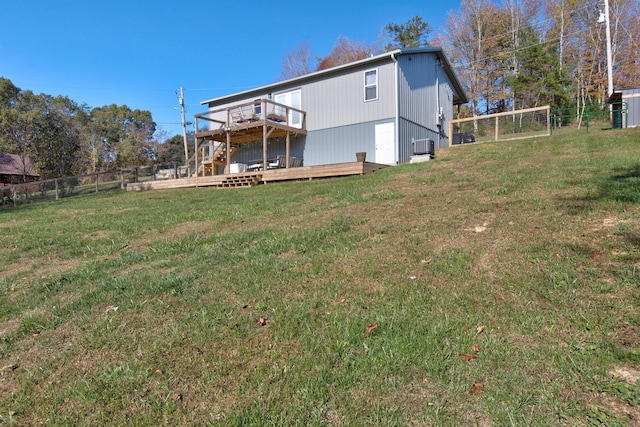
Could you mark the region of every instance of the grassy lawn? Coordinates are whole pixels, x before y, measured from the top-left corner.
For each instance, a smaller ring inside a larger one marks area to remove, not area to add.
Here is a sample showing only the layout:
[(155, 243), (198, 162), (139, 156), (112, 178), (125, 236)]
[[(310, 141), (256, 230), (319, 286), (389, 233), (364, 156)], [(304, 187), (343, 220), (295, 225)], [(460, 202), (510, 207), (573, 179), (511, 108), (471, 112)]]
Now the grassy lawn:
[(612, 130), (591, 129), (529, 140), (464, 145), (438, 151), (435, 161), (390, 168), (364, 176), (271, 184), (245, 189), (215, 190), (203, 188), (141, 192), (108, 192), (0, 210), (0, 425), (202, 425), (459, 426), (640, 425), (640, 129)]

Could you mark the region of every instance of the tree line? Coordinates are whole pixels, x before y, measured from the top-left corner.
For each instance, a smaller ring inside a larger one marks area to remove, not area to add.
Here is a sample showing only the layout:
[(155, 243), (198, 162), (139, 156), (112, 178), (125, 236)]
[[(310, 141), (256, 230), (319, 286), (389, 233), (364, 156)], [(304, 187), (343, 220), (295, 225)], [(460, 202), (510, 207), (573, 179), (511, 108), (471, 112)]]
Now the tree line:
[(114, 104), (93, 108), (76, 102), (67, 97), (38, 94), (18, 88), (8, 79), (0, 77), (0, 153), (16, 154), (30, 158), (34, 167), (43, 179), (77, 175), (116, 168), (127, 168), (161, 162), (180, 161), (184, 159), (182, 148), (183, 140), (181, 136), (176, 136), (165, 141), (160, 141), (161, 135), (156, 134), (156, 125), (149, 111), (132, 109), (127, 106)]
[[(339, 37), (332, 51), (325, 57), (312, 57), (310, 46), (304, 42), (283, 57), (281, 78), (285, 79), (365, 58), (372, 55), (395, 49), (428, 46), (442, 46), (471, 101), (463, 111), (464, 115), (483, 114), (549, 105), (553, 108), (574, 108), (578, 111), (586, 106), (606, 103), (608, 92), (606, 28), (604, 21), (604, 0), (504, 0), (499, 3), (489, 0), (461, 0), (460, 9), (450, 12), (446, 20), (446, 30), (432, 35), (433, 28), (418, 15), (402, 24), (391, 23), (384, 27), (380, 40), (368, 43), (352, 41), (344, 37)], [(613, 78), (615, 90), (640, 87), (640, 45), (637, 39), (640, 32), (640, 3), (636, 0), (609, 0)]]

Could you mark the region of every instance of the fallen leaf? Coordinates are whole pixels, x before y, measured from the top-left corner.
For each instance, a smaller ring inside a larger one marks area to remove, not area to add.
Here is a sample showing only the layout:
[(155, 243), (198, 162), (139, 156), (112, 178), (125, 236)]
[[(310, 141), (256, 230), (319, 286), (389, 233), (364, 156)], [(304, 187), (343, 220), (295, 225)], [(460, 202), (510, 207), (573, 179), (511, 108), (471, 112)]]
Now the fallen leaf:
[(475, 394), (482, 392), (484, 389), (483, 385), (480, 383), (474, 383), (470, 391), (470, 394), (474, 395)]
[(477, 353), (480, 351), (480, 347), (479, 344), (476, 344), (472, 346), (472, 350)]
[(162, 375), (162, 370), (158, 369), (154, 372), (158, 375)]
[(368, 325), (367, 330), (366, 336), (368, 337), (372, 332), (372, 331), (378, 327), (378, 324), (376, 323), (372, 323)]
[(345, 361), (341, 360), (337, 362), (339, 363), (337, 364), (339, 368), (342, 368), (344, 366), (344, 362)]
[(111, 311), (117, 311), (119, 307), (115, 306), (111, 306), (113, 305), (106, 307), (105, 313), (107, 313)]
[(262, 318), (260, 318), (258, 322), (261, 326), (265, 326), (267, 323), (266, 319)]
[(476, 355), (468, 354), (461, 354), (461, 357), (463, 357), (468, 361), (470, 361), (477, 358), (477, 356)]
[(177, 393), (172, 396), (172, 400), (177, 401), (181, 401), (183, 398), (181, 394), (177, 394)]
[(346, 298), (340, 298), (340, 302), (343, 303), (346, 301)]
[(593, 259), (599, 258), (600, 256), (600, 254), (596, 252), (592, 252), (591, 257)]
[(477, 328), (476, 329), (478, 334), (482, 333), (483, 331), (484, 333), (484, 326), (477, 326)]

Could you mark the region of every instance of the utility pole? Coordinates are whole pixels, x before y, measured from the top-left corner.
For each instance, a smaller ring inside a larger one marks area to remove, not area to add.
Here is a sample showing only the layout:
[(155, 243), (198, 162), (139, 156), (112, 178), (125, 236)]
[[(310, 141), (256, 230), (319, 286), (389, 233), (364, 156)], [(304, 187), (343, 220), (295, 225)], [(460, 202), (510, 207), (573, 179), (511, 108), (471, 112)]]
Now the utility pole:
[(180, 86), (178, 98), (179, 98), (179, 103), (181, 107), (181, 119), (183, 130), (183, 137), (184, 147), (185, 161), (187, 168), (187, 176), (190, 177), (190, 168), (188, 152), (187, 130), (186, 127), (187, 125), (185, 117), (184, 94), (184, 89)]
[(598, 20), (600, 24), (604, 23), (606, 27), (607, 70), (608, 77), (607, 98), (610, 98), (614, 91), (613, 84), (612, 62), (611, 41), (610, 21), (609, 8), (609, 0), (604, 0), (604, 8), (605, 6), (604, 14), (601, 10)]
[(608, 82), (608, 98), (612, 95), (614, 90), (613, 86), (612, 63), (611, 40), (610, 24), (609, 5), (609, 0), (605, 0), (605, 17), (606, 31), (607, 53), (607, 60)]

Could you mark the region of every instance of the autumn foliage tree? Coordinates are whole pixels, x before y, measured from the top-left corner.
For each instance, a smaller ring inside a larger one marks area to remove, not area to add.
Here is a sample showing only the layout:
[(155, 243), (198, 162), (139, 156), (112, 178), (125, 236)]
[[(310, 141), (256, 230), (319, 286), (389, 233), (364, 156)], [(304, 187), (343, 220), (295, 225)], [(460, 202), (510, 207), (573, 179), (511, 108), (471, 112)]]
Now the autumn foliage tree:
[(90, 109), (86, 104), (79, 104), (67, 97), (38, 94), (18, 88), (8, 79), (0, 77), (0, 152), (29, 157), (36, 170), (42, 178), (49, 178), (82, 174), (104, 168), (137, 166), (147, 164), (157, 157), (154, 137), (156, 126), (149, 111), (143, 110), (132, 110), (126, 106), (112, 105)]
[(366, 58), (376, 53), (377, 49), (373, 46), (360, 42), (354, 42), (345, 37), (340, 36), (329, 55), (323, 58), (318, 58), (318, 64), (316, 68), (316, 71), (327, 69)]
[[(471, 101), (471, 108), (475, 114), (492, 112), (499, 108), (516, 109), (548, 104), (555, 108), (574, 105), (578, 110), (588, 104), (605, 103), (607, 94), (606, 27), (599, 19), (604, 6), (594, 7), (593, 2), (586, 0), (507, 0), (497, 3), (490, 0), (462, 0), (459, 10), (453, 11), (448, 15), (446, 32), (437, 35), (437, 41), (446, 51)], [(617, 90), (640, 86), (640, 48), (636, 38), (640, 24), (640, 6), (637, 0), (609, 0), (610, 9), (614, 86)]]

